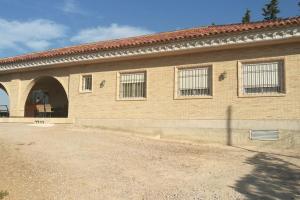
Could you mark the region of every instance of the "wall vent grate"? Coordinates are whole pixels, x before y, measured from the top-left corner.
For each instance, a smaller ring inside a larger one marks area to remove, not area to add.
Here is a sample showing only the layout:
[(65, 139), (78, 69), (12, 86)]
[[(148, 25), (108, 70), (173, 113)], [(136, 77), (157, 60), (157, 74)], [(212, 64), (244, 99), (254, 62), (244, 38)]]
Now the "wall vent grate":
[(279, 131), (277, 130), (250, 130), (250, 139), (252, 140), (269, 141), (274, 141), (279, 139)]

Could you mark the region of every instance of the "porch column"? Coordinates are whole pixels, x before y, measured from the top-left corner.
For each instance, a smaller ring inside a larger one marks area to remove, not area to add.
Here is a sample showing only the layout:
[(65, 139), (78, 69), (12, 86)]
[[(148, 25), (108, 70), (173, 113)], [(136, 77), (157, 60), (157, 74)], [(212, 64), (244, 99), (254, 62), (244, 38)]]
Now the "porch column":
[(21, 96), (21, 80), (19, 79), (12, 79), (9, 84), (9, 91), (10, 109), (10, 117), (23, 117), (24, 115), (24, 108), (21, 107), (22, 103), (20, 102), (22, 101)]

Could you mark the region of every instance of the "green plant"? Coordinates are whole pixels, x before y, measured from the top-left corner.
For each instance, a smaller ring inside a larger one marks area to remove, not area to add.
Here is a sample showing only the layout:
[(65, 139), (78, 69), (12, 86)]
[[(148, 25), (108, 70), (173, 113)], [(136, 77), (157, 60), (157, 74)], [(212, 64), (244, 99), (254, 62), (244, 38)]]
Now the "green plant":
[(6, 191), (0, 191), (0, 199), (5, 199), (3, 198), (9, 195), (10, 194)]
[(278, 0), (272, 0), (268, 3), (264, 5), (266, 6), (261, 10), (263, 10), (263, 14), (261, 15), (263, 15), (265, 20), (274, 20), (278, 18), (277, 16), (280, 12), (278, 5)]
[(251, 20), (251, 14), (250, 16), (251, 12), (249, 9), (247, 9), (243, 18), (242, 19), (242, 23), (249, 23)]

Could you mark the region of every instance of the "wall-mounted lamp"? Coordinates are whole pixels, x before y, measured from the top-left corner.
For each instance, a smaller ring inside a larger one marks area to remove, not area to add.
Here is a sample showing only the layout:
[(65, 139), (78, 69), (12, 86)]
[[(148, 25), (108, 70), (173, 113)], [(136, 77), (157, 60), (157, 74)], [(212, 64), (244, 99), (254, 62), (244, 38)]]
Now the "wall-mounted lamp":
[(105, 85), (106, 81), (104, 79), (100, 84), (100, 88), (103, 88)]
[(222, 81), (227, 78), (227, 73), (225, 70), (224, 72), (220, 74), (219, 79), (219, 81)]

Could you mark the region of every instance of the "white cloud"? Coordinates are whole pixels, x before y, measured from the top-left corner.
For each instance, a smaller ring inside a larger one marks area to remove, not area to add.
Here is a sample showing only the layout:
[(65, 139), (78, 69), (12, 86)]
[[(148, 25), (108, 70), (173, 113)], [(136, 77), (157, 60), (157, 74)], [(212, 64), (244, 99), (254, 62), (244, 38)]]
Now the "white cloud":
[(8, 49), (21, 51), (34, 50), (43, 50), (50, 47), (55, 40), (61, 38), (65, 36), (66, 28), (65, 26), (56, 23), (52, 21), (41, 19), (34, 20), (28, 21), (9, 21), (0, 17), (0, 50), (4, 50)]
[(76, 0), (64, 0), (64, 3), (62, 7), (61, 6), (61, 10), (65, 12), (65, 13), (76, 14), (86, 14), (84, 10), (81, 9)]
[(153, 32), (144, 28), (125, 25), (112, 24), (108, 26), (100, 26), (93, 28), (83, 29), (76, 34), (68, 41), (66, 41), (66, 32), (68, 27), (49, 20), (41, 19), (32, 20), (28, 21), (19, 21), (17, 20), (11, 21), (1, 18), (0, 19), (0, 50), (1, 54), (6, 54), (11, 55), (33, 51), (38, 51), (47, 49), (52, 47), (61, 46), (60, 41), (63, 44), (69, 44), (70, 41), (74, 43), (81, 43), (106, 40), (120, 38), (142, 35), (149, 34)]
[(131, 26), (114, 24), (109, 25), (111, 26), (99, 26), (94, 28), (84, 29), (80, 31), (79, 32), (79, 33), (71, 38), (71, 41), (77, 43), (81, 43), (99, 41), (129, 37), (148, 34), (153, 33), (153, 32), (144, 28)]

